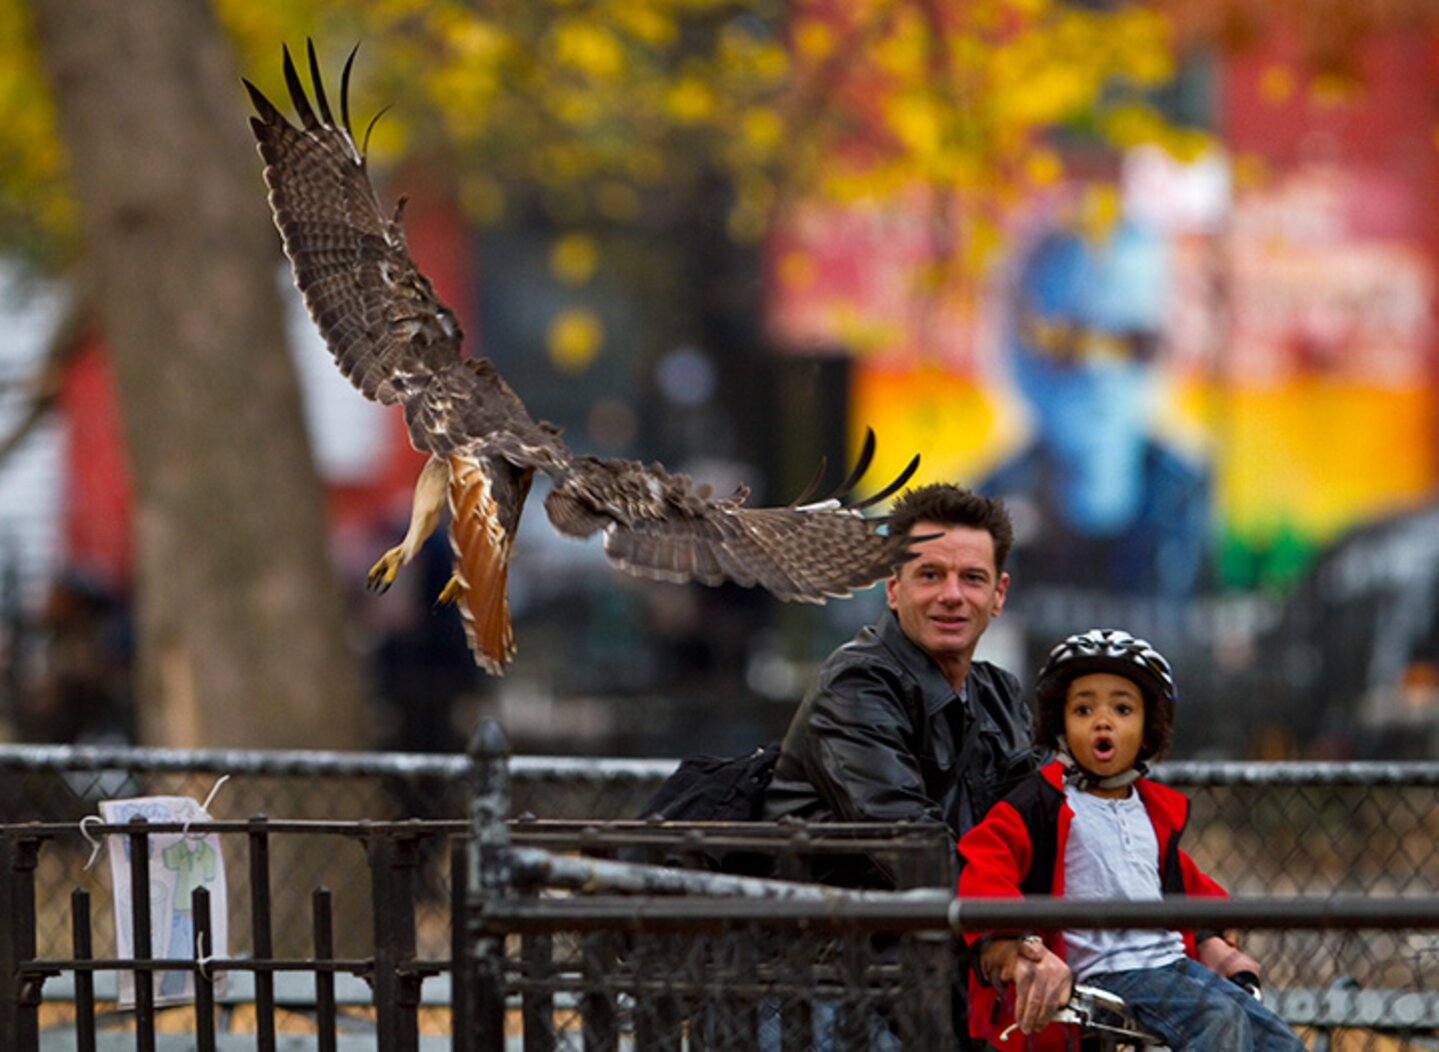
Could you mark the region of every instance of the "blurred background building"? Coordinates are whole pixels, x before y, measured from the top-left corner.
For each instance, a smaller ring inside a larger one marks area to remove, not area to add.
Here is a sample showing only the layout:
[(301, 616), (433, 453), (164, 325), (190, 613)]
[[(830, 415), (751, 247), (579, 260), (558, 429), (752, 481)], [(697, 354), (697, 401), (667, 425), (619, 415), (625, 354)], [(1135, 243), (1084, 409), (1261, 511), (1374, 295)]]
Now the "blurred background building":
[[(921, 452), (920, 481), (951, 480), (1005, 496), (1018, 528), (1009, 606), (984, 641), (985, 655), (1028, 677), (1053, 639), (1093, 625), (1125, 625), (1174, 658), (1181, 686), (1181, 755), (1427, 757), (1439, 741), (1439, 425), (1434, 314), (1439, 227), (1439, 28), (1419, 32), (1384, 30), (1354, 43), (1352, 83), (1301, 75), (1292, 35), (1264, 30), (1240, 47), (1195, 47), (1152, 100), (1164, 117), (1208, 132), (1207, 147), (1181, 159), (1153, 144), (1103, 145), (1083, 128), (1057, 129), (1051, 145), (1064, 174), (1004, 201), (982, 261), (927, 282), (914, 275), (953, 262), (937, 241), (934, 195), (906, 186), (840, 201), (802, 194), (781, 201), (761, 239), (732, 238), (734, 187), (702, 182), (665, 233), (618, 221), (576, 233), (560, 208), (520, 208), (487, 223), (417, 161), (387, 180), (413, 197), (407, 215), (411, 252), (464, 322), (471, 348), (492, 358), (537, 416), (559, 423), (576, 449), (662, 461), (725, 490), (749, 483), (752, 503), (788, 502), (824, 456), (837, 482), (868, 426), (879, 434), (876, 485)], [(628, 754), (739, 750), (781, 734), (817, 660), (882, 608), (882, 588), (820, 608), (787, 608), (756, 592), (644, 583), (610, 570), (596, 545), (559, 539), (534, 507), (524, 521), (510, 582), (520, 653), (502, 680), (472, 667), (454, 612), (431, 609), (449, 568), (442, 537), (386, 596), (364, 594), (365, 570), (403, 529), (420, 457), (409, 449), (398, 414), (365, 402), (342, 380), (293, 296), (289, 327), (329, 510), (334, 561), (355, 615), (352, 637), (376, 699), (375, 745), (406, 750), (457, 750), (480, 713), (499, 715), (518, 749)], [(28, 284), (0, 300), (0, 434), (30, 410), (34, 370), (66, 344), (43, 418), (0, 463), (0, 714), (15, 734), (42, 741), (133, 736), (127, 608), (132, 593), (130, 493), (102, 338), (71, 318), (64, 283)], [(1159, 4), (1182, 29), (1192, 11)], [(964, 228), (963, 204), (938, 223)]]

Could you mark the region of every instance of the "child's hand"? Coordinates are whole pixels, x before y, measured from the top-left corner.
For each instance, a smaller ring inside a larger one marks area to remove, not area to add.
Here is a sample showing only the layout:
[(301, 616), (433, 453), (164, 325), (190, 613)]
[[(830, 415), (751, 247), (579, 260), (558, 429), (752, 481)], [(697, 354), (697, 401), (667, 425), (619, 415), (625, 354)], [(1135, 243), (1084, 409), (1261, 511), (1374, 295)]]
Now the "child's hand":
[(1200, 943), (1195, 949), (1199, 962), (1223, 978), (1227, 978), (1242, 972), (1249, 972), (1256, 976), (1261, 974), (1260, 964), (1251, 957), (1223, 937), (1213, 936)]

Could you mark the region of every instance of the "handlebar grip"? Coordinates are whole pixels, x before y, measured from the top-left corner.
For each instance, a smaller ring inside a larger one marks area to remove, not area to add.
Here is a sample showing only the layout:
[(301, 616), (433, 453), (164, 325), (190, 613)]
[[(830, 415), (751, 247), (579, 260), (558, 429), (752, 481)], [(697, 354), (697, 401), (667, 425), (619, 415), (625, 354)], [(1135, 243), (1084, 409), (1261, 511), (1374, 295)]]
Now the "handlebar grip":
[(1256, 999), (1260, 999), (1262, 986), (1259, 976), (1252, 971), (1244, 970), (1228, 976), (1228, 980), (1239, 986)]

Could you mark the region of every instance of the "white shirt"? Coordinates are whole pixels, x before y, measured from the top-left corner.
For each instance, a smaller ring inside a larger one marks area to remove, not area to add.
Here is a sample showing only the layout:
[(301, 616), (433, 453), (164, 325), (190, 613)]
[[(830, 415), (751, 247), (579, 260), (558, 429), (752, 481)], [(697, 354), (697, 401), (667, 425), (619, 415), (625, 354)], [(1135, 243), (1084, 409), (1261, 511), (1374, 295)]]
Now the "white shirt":
[[(1163, 899), (1158, 866), (1158, 843), (1152, 823), (1137, 793), (1133, 789), (1125, 799), (1109, 799), (1066, 785), (1066, 798), (1073, 815), (1066, 843), (1064, 863), (1064, 898), (1115, 901), (1157, 901)], [(1094, 974), (1164, 966), (1184, 956), (1183, 936), (1170, 929), (1065, 930), (1067, 962), (1079, 982)]]

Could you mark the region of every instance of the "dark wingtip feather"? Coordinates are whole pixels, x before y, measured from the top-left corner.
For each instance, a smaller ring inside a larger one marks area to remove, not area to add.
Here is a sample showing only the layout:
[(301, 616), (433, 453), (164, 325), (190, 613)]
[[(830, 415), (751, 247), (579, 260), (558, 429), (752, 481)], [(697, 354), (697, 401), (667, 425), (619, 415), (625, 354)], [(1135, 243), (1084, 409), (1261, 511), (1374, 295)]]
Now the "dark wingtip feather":
[(801, 506), (807, 503), (820, 486), (827, 468), (827, 457), (821, 455), (815, 473), (801, 491), (799, 495), (790, 502), (789, 507), (793, 508)]
[(867, 427), (865, 439), (860, 453), (853, 468), (843, 482), (826, 499), (837, 499), (842, 497), (854, 488), (867, 470), (873, 458), (876, 446), (876, 438), (872, 428)]
[(343, 68), (341, 82), (341, 105), (342, 119), (345, 130), (354, 137), (350, 120), (348, 100), (350, 79), (352, 67), (360, 45), (357, 40), (348, 56)]
[(326, 125), (334, 127), (334, 119), (324, 90), (323, 81), (312, 37), (307, 39), (307, 54), (312, 85), (315, 95), (315, 101), (319, 109), (321, 117)]
[(387, 105), (375, 114), (367, 127), (360, 150), (361, 156), (367, 156), (369, 139), (374, 128), (380, 119), (388, 110), (391, 106)]
[(285, 80), (295, 109), (306, 129), (318, 128), (319, 122), (310, 102), (287, 45), (283, 45), (283, 63)]
[[(273, 123), (284, 120), (277, 107), (250, 81), (246, 78), (242, 78), (242, 82), (250, 97), (252, 104), (264, 123)], [(256, 119), (252, 118), (252, 124)]]
[(917, 470), (920, 462), (920, 455), (916, 454), (901, 473), (883, 489), (862, 502), (852, 505), (853, 510), (862, 510), (873, 506), (885, 500), (907, 483)]

